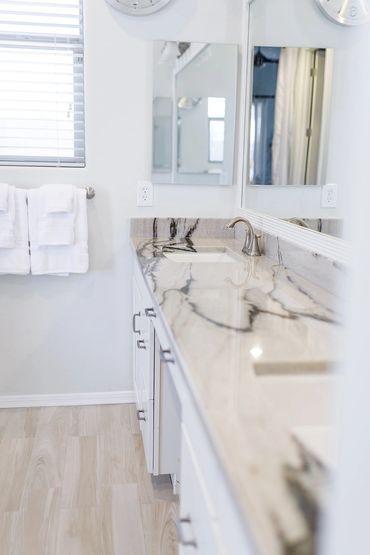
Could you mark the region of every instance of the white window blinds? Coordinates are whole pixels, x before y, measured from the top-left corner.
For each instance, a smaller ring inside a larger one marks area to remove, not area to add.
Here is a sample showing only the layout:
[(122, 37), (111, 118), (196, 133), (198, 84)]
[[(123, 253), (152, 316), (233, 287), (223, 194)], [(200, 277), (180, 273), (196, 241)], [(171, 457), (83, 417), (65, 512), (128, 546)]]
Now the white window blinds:
[(0, 0), (0, 165), (77, 166), (85, 166), (84, 108), (83, 27), (82, 0)]

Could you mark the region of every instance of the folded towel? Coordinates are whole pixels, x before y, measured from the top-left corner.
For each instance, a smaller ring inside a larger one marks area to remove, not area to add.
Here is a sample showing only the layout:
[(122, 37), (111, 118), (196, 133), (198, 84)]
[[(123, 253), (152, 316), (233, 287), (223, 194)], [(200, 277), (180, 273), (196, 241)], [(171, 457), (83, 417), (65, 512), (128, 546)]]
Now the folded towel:
[(88, 270), (88, 231), (87, 218), (86, 191), (82, 189), (76, 189), (75, 193), (74, 212), (75, 216), (74, 225), (74, 241), (73, 245), (51, 246), (40, 245), (39, 240), (39, 225), (40, 213), (42, 209), (42, 195), (39, 188), (28, 191), (29, 225), (31, 255), (31, 270), (32, 274), (37, 275), (47, 274), (54, 275), (58, 275), (74, 273), (86, 273)]
[(0, 248), (0, 274), (16, 274), (25, 275), (30, 272), (30, 263), (28, 235), (27, 196), (25, 190), (15, 189), (13, 195), (9, 195), (9, 199), (14, 198), (14, 244), (13, 248)]
[(5, 183), (0, 183), (0, 212), (7, 212), (8, 210), (8, 201), (9, 185)]
[(45, 214), (64, 213), (72, 213), (74, 206), (75, 187), (72, 185), (43, 185), (40, 189), (43, 196), (44, 210)]
[(7, 200), (7, 211), (0, 211), (0, 248), (14, 248), (15, 244), (15, 220), (16, 190), (14, 186), (8, 187)]
[(39, 218), (38, 227), (38, 244), (41, 246), (56, 246), (71, 245), (74, 243), (75, 235), (74, 231), (75, 219), (75, 213), (69, 214), (59, 213), (45, 215), (41, 214)]
[(69, 185), (44, 185), (39, 190), (39, 196), (40, 200), (39, 205), (38, 232), (38, 244), (41, 246), (53, 246), (72, 245), (74, 241), (75, 209), (75, 204), (76, 187)]

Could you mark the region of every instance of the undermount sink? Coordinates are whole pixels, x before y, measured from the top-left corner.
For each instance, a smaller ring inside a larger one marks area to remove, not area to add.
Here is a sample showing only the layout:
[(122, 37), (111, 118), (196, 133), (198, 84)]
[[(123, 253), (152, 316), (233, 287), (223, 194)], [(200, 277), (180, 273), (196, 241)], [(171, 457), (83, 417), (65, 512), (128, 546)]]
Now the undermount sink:
[(241, 262), (242, 258), (229, 249), (225, 248), (198, 248), (197, 251), (179, 250), (168, 252), (163, 252), (164, 256), (170, 260), (175, 262), (186, 263), (234, 263)]
[(331, 371), (333, 364), (325, 361), (302, 361), (278, 363), (258, 361), (255, 365), (256, 378), (262, 394), (265, 399), (270, 405), (274, 414), (284, 421), (290, 429), (299, 427), (312, 426), (327, 426), (330, 421), (330, 417), (332, 397), (337, 377)]
[(280, 376), (316, 374), (328, 374), (335, 364), (332, 362), (321, 360), (282, 361), (276, 362), (262, 360), (254, 362), (255, 372), (257, 376)]
[(270, 407), (273, 417), (279, 419), (299, 442), (322, 462), (327, 465), (332, 463), (330, 450), (332, 405), (336, 384), (338, 378), (333, 371), (336, 365), (333, 361), (315, 360), (295, 360), (278, 362), (268, 361), (259, 361), (254, 363), (255, 375), (263, 397)]

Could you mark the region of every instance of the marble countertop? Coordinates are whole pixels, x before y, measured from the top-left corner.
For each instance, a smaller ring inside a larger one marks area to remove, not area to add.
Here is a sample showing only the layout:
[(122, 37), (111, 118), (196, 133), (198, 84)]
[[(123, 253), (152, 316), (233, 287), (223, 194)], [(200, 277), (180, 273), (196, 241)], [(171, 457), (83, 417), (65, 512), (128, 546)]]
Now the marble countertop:
[[(240, 253), (240, 243), (233, 239), (201, 239), (187, 240), (131, 237), (143, 273), (185, 363), (184, 372), (199, 406), (205, 426), (213, 442), (240, 509), (246, 516), (256, 544), (261, 553), (272, 555), (312, 555), (315, 551), (318, 511), (321, 506), (325, 481), (327, 431), (330, 424), (330, 399), (335, 378), (327, 368), (336, 360), (334, 347), (342, 333), (334, 296), (266, 257), (248, 258)], [(234, 263), (185, 263), (169, 260), (165, 253), (225, 246), (238, 255)]]

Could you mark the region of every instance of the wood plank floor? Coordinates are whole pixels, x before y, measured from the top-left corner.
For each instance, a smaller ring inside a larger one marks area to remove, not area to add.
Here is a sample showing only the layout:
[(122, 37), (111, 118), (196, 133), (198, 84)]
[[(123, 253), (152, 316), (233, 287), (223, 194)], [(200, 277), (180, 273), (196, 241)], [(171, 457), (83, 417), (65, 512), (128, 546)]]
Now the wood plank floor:
[(0, 410), (0, 555), (176, 555), (178, 551), (175, 528), (177, 504), (172, 494), (169, 479), (152, 480), (146, 472), (143, 447), (133, 404), (105, 406)]

